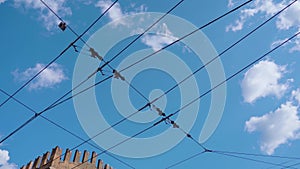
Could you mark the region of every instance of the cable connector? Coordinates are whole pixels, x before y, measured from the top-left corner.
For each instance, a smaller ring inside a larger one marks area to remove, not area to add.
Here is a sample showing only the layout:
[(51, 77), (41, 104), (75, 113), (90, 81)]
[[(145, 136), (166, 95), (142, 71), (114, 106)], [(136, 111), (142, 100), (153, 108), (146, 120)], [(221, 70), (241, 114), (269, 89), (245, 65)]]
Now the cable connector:
[(153, 106), (152, 105), (153, 109), (157, 111), (160, 116), (166, 116), (166, 114), (159, 108), (154, 105)]
[(118, 79), (122, 79), (120, 80), (125, 81), (125, 77), (121, 75), (118, 71), (114, 70), (113, 69), (114, 78)]
[(89, 50), (91, 54), (91, 57), (96, 58), (98, 58), (101, 62), (103, 59), (103, 57), (98, 54), (99, 53), (95, 51), (94, 48), (90, 48)]
[(172, 120), (170, 121), (174, 129), (175, 128), (179, 128), (179, 125), (177, 124)]
[(72, 46), (74, 49), (74, 51), (78, 53), (80, 51), (77, 50), (77, 46), (73, 44)]
[(102, 75), (104, 75), (103, 71), (101, 70), (103, 69), (97, 68), (92, 74), (88, 76), (88, 79), (95, 75), (97, 72), (101, 72)]

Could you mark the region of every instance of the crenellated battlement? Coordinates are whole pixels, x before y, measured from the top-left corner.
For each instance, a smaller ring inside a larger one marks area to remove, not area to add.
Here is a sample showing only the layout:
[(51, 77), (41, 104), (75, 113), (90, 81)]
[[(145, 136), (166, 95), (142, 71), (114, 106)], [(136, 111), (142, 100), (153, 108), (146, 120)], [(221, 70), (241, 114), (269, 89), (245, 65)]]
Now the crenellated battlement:
[(107, 164), (104, 165), (102, 160), (97, 160), (97, 156), (96, 152), (92, 152), (91, 157), (88, 151), (84, 151), (82, 158), (81, 156), (81, 152), (77, 150), (76, 150), (72, 160), (72, 153), (68, 148), (65, 152), (63, 156), (62, 152), (62, 148), (61, 150), (58, 146), (54, 148), (53, 148), (52, 152), (47, 152), (41, 156), (37, 157), (34, 161), (30, 161), (27, 165), (22, 166), (21, 169), (70, 169), (74, 167), (78, 169), (113, 169)]

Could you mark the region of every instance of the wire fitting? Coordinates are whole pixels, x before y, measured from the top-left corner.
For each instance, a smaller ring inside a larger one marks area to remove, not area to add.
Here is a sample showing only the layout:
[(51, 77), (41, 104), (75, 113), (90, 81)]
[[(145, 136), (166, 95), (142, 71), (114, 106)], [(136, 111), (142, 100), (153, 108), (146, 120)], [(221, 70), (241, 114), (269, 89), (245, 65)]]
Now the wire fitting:
[(103, 59), (103, 57), (98, 54), (99, 53), (95, 51), (94, 48), (90, 48), (89, 51), (91, 53), (91, 57), (96, 58), (98, 58), (101, 62)]
[(157, 111), (160, 117), (161, 116), (166, 116), (166, 114), (159, 108), (154, 105), (153, 106), (152, 105), (153, 109)]
[(122, 79), (120, 80), (125, 81), (125, 77), (120, 74), (117, 70), (113, 70), (114, 78), (118, 79)]

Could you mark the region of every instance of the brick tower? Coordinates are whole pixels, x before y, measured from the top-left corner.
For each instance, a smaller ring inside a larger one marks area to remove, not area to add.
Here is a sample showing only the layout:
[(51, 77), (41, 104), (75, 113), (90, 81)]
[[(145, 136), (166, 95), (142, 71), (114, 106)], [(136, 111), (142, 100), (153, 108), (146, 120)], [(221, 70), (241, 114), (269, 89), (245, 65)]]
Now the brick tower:
[[(47, 152), (42, 156), (37, 157), (34, 161), (30, 161), (27, 165), (22, 166), (21, 169), (73, 169), (71, 168), (78, 169), (113, 169), (107, 164), (104, 165), (102, 160), (97, 160), (97, 154), (93, 151), (91, 157), (89, 157), (89, 152), (85, 151), (84, 152), (82, 158), (82, 160), (80, 160), (81, 156), (81, 153), (77, 150), (76, 150), (72, 161), (71, 158), (72, 153), (71, 151), (67, 149), (63, 156), (62, 151), (58, 146), (54, 148), (53, 149), (50, 156), (50, 152)], [(61, 157), (64, 156), (63, 160)]]

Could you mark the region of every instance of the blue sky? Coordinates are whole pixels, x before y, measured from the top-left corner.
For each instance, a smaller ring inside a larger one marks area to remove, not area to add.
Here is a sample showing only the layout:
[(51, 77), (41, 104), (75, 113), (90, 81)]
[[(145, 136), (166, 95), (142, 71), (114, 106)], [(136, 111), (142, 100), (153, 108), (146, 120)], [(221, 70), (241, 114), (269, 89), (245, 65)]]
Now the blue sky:
[[(264, 156), (298, 157), (300, 130), (299, 110), (300, 102), (299, 56), (300, 46), (300, 37), (297, 37), (227, 82), (226, 87), (226, 99), (222, 118), (214, 133), (202, 144), (206, 147), (215, 150), (264, 155), (262, 157), (231, 154), (239, 157), (228, 156), (215, 153), (205, 153), (172, 168), (197, 168), (201, 167), (208, 168), (280, 168), (270, 164), (238, 158), (244, 157), (287, 166), (295, 164), (300, 160), (284, 159)], [(0, 0), (1, 39), (0, 43), (2, 53), (0, 89), (10, 94), (14, 92), (46, 65), (77, 37), (68, 28), (62, 32), (58, 27), (59, 20), (38, 0)], [(89, 56), (88, 48), (79, 40), (76, 44), (81, 53), (76, 53), (72, 47), (14, 97), (37, 112), (40, 112), (72, 88), (77, 71), (80, 77), (88, 77), (102, 62)], [(121, 112), (117, 104), (123, 104), (125, 98), (136, 109), (142, 107), (150, 96), (151, 100), (177, 83), (175, 75), (152, 68), (143, 70), (144, 67), (157, 63), (153, 60), (140, 65), (141, 72), (121, 73), (127, 81), (133, 75), (129, 83), (137, 89), (146, 99), (121, 80), (114, 78), (94, 88), (96, 101), (102, 113), (102, 117), (111, 125), (122, 119), (124, 113), (134, 113), (125, 111)], [(106, 15), (83, 36), (107, 61), (111, 58), (146, 28), (139, 28), (139, 23), (124, 22), (116, 19), (144, 12), (156, 12), (165, 13), (178, 2), (168, 0), (168, 2), (121, 0)], [(83, 142), (39, 116), (29, 124), (0, 145), (0, 169), (12, 169), (17, 168), (58, 145), (64, 150), (75, 146)], [(286, 10), (236, 46), (224, 54), (219, 61), (223, 64), (224, 75), (228, 77), (267, 52), (300, 30), (300, 20), (297, 14), (300, 12), (300, 4), (296, 2)], [(202, 30), (219, 54), (233, 43), (290, 3), (291, 1), (255, 0), (237, 11), (206, 27)], [(104, 0), (79, 0), (73, 1), (57, 0), (44, 1), (80, 35), (112, 2)], [(163, 20), (154, 27), (152, 33), (143, 36), (109, 65), (115, 68), (122, 67), (122, 63), (134, 55), (141, 57), (146, 53), (155, 51), (179, 38), (178, 29), (186, 30), (188, 34), (191, 30), (182, 23), (175, 26)], [(215, 2), (211, 1), (192, 1), (186, 0), (170, 13), (181, 18), (189, 23), (199, 27), (239, 5), (245, 1), (234, 0)], [(113, 156), (137, 168), (165, 168), (202, 151), (201, 147), (187, 137), (167, 151), (145, 158), (135, 158), (119, 155)], [(88, 111), (91, 106), (87, 102), (84, 110), (76, 108), (76, 99), (65, 102), (42, 115), (84, 139), (90, 138), (81, 124), (81, 117), (93, 118)], [(197, 95), (204, 93), (212, 87), (209, 69), (204, 69), (193, 76), (197, 85), (196, 90), (189, 86), (187, 91), (178, 87), (155, 104), (167, 114), (171, 114), (182, 107), (181, 96), (190, 101)], [(184, 77), (184, 67), (174, 66), (176, 62), (167, 59), (172, 54), (182, 60), (192, 72), (204, 64), (191, 46), (197, 46), (197, 43), (191, 45), (181, 42), (169, 48), (156, 57), (162, 65), (175, 71), (179, 77)], [(2, 139), (35, 114), (12, 99), (0, 108), (0, 138)], [(137, 150), (131, 146), (133, 152), (146, 152), (174, 143), (172, 139), (183, 136), (182, 132), (163, 122), (136, 138), (150, 141), (150, 146)], [(135, 119), (127, 120), (113, 129), (129, 137), (160, 120), (154, 108), (147, 109)], [(197, 140), (212, 104), (213, 95), (209, 94), (193, 105), (196, 109), (187, 109), (196, 115), (189, 132)], [(107, 51), (101, 50), (122, 31), (116, 28), (122, 27), (133, 31)], [(128, 168), (128, 167), (104, 153), (98, 157), (115, 168)], [(161, 140), (161, 144), (151, 143), (151, 138), (167, 130), (174, 134), (168, 139)], [(98, 74), (94, 76), (96, 81), (103, 79), (113, 72), (107, 67), (103, 70), (105, 75)], [(112, 144), (119, 140), (111, 134), (104, 135), (98, 141), (108, 140)], [(107, 32), (101, 34), (99, 42), (95, 34), (114, 20)], [(101, 151), (85, 143), (78, 150)], [(79, 57), (88, 61), (86, 67), (77, 69)], [(188, 119), (177, 124), (186, 132), (189, 128)], [(0, 92), (0, 103), (7, 99), (6, 94)], [(96, 119), (91, 119), (90, 125), (101, 126)], [(127, 154), (121, 147), (116, 147), (116, 152)], [(193, 117), (179, 114), (172, 119), (184, 117)], [(140, 22), (147, 21), (145, 16)], [(219, 66), (211, 69), (218, 70)], [(97, 142), (90, 142), (97, 146)], [(151, 112), (155, 115), (146, 115)]]

